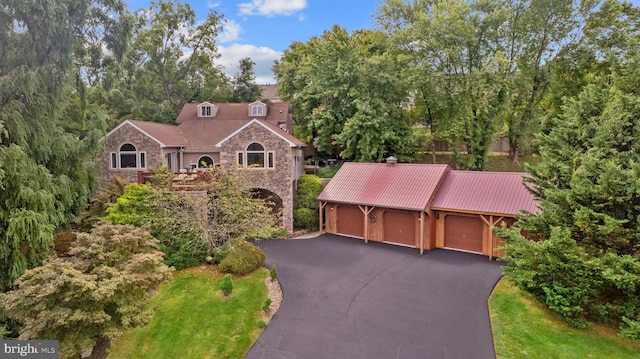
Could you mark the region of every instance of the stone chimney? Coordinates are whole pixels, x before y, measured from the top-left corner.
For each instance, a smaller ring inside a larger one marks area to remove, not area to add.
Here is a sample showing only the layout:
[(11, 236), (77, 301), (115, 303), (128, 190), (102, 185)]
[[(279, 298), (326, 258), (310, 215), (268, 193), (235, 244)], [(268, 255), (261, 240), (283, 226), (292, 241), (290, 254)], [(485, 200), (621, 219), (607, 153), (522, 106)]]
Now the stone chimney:
[(393, 156), (391, 156), (386, 159), (386, 163), (387, 167), (392, 167), (399, 161)]

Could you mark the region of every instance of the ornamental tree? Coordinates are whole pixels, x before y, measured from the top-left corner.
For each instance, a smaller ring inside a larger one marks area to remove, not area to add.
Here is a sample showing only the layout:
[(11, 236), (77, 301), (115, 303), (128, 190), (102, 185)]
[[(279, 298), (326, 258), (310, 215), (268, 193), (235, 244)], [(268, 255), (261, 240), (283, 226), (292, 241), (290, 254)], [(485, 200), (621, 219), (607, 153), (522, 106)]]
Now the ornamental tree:
[(162, 254), (158, 249), (157, 240), (144, 230), (130, 225), (115, 225), (102, 223), (89, 233), (79, 233), (74, 247), (70, 252), (73, 258), (69, 260), (57, 258), (46, 261), (43, 265), (30, 270), (17, 280), (15, 289), (0, 296), (0, 304), (6, 309), (8, 317), (19, 320), (23, 325), (19, 340), (44, 338), (60, 340), (61, 355), (65, 358), (79, 356), (82, 351), (96, 344), (98, 340), (110, 339), (126, 330), (146, 323), (151, 316), (145, 306), (151, 292), (161, 283), (170, 279), (171, 271), (162, 261)]

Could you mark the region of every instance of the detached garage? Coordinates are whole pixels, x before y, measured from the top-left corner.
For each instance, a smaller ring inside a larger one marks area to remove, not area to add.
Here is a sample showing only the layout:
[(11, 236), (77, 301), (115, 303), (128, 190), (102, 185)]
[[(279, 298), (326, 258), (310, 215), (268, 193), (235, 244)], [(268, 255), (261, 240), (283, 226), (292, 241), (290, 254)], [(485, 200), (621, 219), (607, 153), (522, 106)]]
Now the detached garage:
[(365, 243), (370, 240), (419, 248), (421, 252), (425, 249), (432, 249), (435, 245), (435, 238), (431, 235), (434, 224), (430, 207), (438, 187), (450, 169), (447, 165), (431, 165), (399, 164), (389, 160), (386, 164), (368, 163), (345, 163), (319, 196), (321, 231), (364, 239)]
[(392, 157), (386, 164), (368, 163), (345, 163), (318, 197), (320, 212), (320, 231), (363, 239), (366, 244), (369, 240), (419, 248), (421, 253), (426, 249), (444, 248), (481, 254), (491, 257), (504, 255), (497, 248), (501, 246), (501, 239), (496, 237), (490, 227), (513, 224), (515, 215), (521, 211), (538, 212), (537, 202), (523, 183), (524, 173), (455, 171), (444, 165), (418, 164), (398, 164)]

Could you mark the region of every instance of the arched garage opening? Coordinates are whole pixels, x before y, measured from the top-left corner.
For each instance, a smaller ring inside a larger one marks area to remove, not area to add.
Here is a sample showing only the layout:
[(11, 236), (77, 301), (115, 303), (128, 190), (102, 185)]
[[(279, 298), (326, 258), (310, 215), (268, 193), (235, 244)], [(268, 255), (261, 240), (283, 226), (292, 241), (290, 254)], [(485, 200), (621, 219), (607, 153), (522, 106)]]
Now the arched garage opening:
[(278, 219), (278, 224), (282, 226), (283, 220), (283, 201), (280, 196), (273, 192), (269, 190), (260, 188), (251, 188), (251, 193), (254, 198), (258, 198), (264, 200), (273, 213)]

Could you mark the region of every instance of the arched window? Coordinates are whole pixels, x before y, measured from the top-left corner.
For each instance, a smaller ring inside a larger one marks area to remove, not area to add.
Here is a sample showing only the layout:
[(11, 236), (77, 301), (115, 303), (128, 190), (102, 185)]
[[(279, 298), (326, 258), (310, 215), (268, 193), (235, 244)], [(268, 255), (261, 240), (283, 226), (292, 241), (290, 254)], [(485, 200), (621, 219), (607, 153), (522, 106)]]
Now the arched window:
[(116, 154), (115, 152), (111, 153), (111, 168), (115, 169), (120, 168), (124, 169), (126, 168), (141, 169), (146, 168), (146, 153), (144, 152), (138, 151), (134, 144), (126, 143), (121, 145), (118, 152)]
[(204, 155), (206, 156), (202, 156), (198, 159), (197, 166), (199, 168), (206, 168), (213, 167), (214, 165), (214, 160), (209, 156)]
[(257, 143), (251, 143), (247, 148), (247, 167), (265, 167), (265, 152), (264, 148), (261, 144)]
[(274, 152), (269, 152), (265, 150), (264, 146), (259, 143), (252, 143), (246, 147), (246, 151), (242, 152), (238, 152), (238, 163), (241, 167), (250, 168), (274, 168)]

